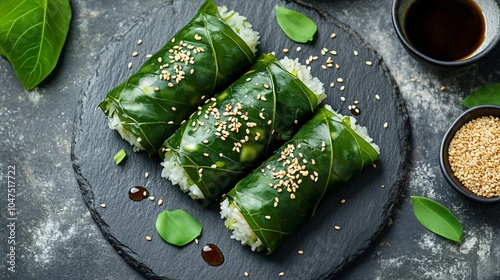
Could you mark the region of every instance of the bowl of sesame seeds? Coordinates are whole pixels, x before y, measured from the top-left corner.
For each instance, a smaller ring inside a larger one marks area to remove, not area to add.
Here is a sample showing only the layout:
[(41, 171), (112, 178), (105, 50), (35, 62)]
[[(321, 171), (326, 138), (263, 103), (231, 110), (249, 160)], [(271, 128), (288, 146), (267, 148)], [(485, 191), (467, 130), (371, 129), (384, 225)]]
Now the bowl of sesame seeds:
[(477, 202), (500, 202), (500, 106), (490, 105), (483, 105), (469, 109), (459, 116), (451, 126), (446, 133), (441, 144), (440, 155), (440, 166), (443, 174), (448, 183), (459, 193)]

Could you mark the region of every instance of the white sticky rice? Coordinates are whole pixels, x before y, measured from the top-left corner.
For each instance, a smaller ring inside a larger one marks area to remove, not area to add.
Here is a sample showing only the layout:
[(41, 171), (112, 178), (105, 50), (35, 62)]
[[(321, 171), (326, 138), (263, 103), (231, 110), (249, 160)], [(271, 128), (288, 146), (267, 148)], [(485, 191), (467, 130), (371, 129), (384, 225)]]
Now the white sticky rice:
[(250, 48), (255, 54), (257, 52), (257, 48), (256, 48), (259, 43), (259, 33), (252, 29), (252, 25), (248, 22), (246, 17), (240, 15), (239, 13), (232, 10), (228, 12), (228, 8), (225, 6), (218, 6), (218, 10), (220, 15), (225, 21), (237, 34)]
[(242, 245), (246, 245), (250, 246), (252, 251), (259, 251), (265, 248), (262, 242), (251, 229), (239, 210), (233, 204), (229, 204), (229, 199), (224, 199), (221, 203), (221, 210), (220, 214), (222, 219), (226, 219), (225, 224), (228, 229), (232, 230), (232, 234), (230, 238), (241, 242)]
[(183, 168), (179, 163), (176, 156), (173, 152), (166, 152), (164, 160), (161, 164), (163, 168), (161, 176), (170, 180), (173, 185), (179, 185), (180, 189), (184, 192), (189, 194), (192, 199), (204, 199), (204, 196), (202, 192), (196, 184), (190, 184), (188, 180), (188, 175)]
[(298, 78), (316, 95), (318, 100), (317, 105), (319, 105), (326, 97), (324, 85), (317, 77), (313, 77), (311, 73), (311, 68), (304, 65), (299, 62), (298, 58), (292, 59), (285, 57), (279, 60), (280, 64), (289, 72), (296, 76)]
[[(247, 18), (234, 11), (228, 11), (227, 6), (219, 6), (218, 9), (221, 16), (226, 22), (250, 48), (255, 54), (257, 51), (257, 46), (259, 43), (259, 33), (253, 30), (251, 24), (247, 20)], [(140, 142), (140, 140), (129, 131), (123, 128), (122, 123), (115, 111), (114, 106), (109, 102), (106, 110), (108, 118), (108, 125), (110, 129), (117, 130), (121, 137), (133, 146), (133, 151), (136, 152), (144, 149)]]
[[(360, 125), (356, 123), (357, 121), (355, 117), (349, 116), (350, 120), (350, 125), (356, 134), (362, 138), (372, 146), (380, 156), (380, 150), (379, 146), (375, 143), (374, 143), (372, 138), (369, 135), (366, 127)], [(341, 118), (342, 120), (345, 116), (333, 110), (330, 105), (325, 105), (325, 108)]]
[[(165, 158), (161, 165), (163, 166), (162, 177), (172, 180), (172, 184), (178, 184), (183, 191), (188, 193), (193, 199), (204, 199), (203, 193), (201, 191), (195, 184), (189, 184), (188, 175), (179, 163), (174, 153), (170, 151), (165, 154)], [(310, 72), (310, 68), (303, 65), (298, 62), (298, 59), (293, 60), (288, 58), (284, 58), (280, 60), (280, 62), (286, 70), (298, 77), (303, 83), (311, 89), (318, 98), (318, 104), (326, 97), (323, 83), (317, 78), (312, 76)]]
[(107, 114), (108, 118), (108, 125), (110, 129), (112, 129), (117, 130), (121, 137), (128, 142), (133, 146), (133, 151), (136, 152), (142, 150), (144, 150), (143, 146), (140, 143), (141, 139), (135, 136), (129, 131), (123, 128), (122, 123), (118, 116), (115, 112), (115, 108), (112, 104), (111, 102), (108, 102), (106, 109)]

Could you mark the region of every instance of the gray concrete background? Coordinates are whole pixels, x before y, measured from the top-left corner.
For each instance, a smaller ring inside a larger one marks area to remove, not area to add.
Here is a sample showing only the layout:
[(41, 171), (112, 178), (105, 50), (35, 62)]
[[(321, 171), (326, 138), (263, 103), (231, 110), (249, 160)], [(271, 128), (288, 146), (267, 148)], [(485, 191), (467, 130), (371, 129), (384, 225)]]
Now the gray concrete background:
[[(127, 265), (103, 237), (86, 208), (73, 173), (70, 157), (70, 149), (74, 116), (80, 91), (100, 50), (122, 25), (164, 2), (155, 0), (125, 1), (72, 0), (73, 18), (70, 33), (59, 64), (53, 74), (38, 87), (30, 91), (24, 90), (7, 61), (0, 57), (0, 204), (1, 208), (0, 249), (2, 260), (0, 266), (0, 278), (21, 279), (142, 279), (140, 275)], [(462, 69), (442, 72), (433, 70), (419, 64), (409, 57), (398, 42), (390, 18), (391, 0), (332, 0), (327, 1), (307, 1), (351, 26), (376, 49), (386, 62), (396, 80), (405, 100), (411, 121), (413, 149), (408, 188), (391, 222), (375, 244), (339, 277), (343, 279), (500, 279), (500, 232), (499, 205), (482, 205), (471, 202), (455, 193), (446, 183), (439, 170), (438, 153), (441, 139), (449, 125), (464, 109), (458, 102), (478, 86), (500, 81), (500, 46), (482, 62)], [(444, 204), (458, 217), (464, 228), (464, 237), (461, 246), (451, 243), (427, 231), (414, 218), (411, 202), (411, 195), (425, 196)], [(18, 216), (16, 223), (16, 273), (7, 272), (7, 179), (9, 166), (16, 167), (16, 205)]]

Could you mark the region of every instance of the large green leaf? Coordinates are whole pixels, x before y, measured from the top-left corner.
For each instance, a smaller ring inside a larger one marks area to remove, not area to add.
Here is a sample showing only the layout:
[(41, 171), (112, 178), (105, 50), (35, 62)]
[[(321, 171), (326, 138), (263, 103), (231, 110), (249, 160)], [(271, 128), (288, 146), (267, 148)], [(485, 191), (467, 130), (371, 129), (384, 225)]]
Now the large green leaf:
[(0, 54), (9, 60), (22, 84), (27, 89), (32, 89), (47, 77), (52, 72), (56, 65), (58, 60), (68, 32), (71, 18), (71, 9), (68, 0), (0, 0)]
[(500, 83), (490, 84), (485, 86), (478, 89), (473, 92), (462, 101), (461, 104), (469, 108), (480, 105), (486, 105), (491, 104), (496, 105), (500, 105)]
[(444, 206), (432, 200), (422, 197), (416, 196), (412, 196), (412, 198), (414, 213), (418, 221), (427, 229), (441, 236), (456, 242), (460, 244), (463, 232), (463, 229), (460, 223), (454, 215)]

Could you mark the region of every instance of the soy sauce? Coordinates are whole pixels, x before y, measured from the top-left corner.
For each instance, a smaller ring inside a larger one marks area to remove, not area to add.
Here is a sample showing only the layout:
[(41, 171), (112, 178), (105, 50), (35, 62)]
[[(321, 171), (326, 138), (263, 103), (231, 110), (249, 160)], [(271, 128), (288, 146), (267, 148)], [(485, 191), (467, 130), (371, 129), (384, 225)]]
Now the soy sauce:
[(202, 249), (201, 254), (203, 259), (211, 266), (217, 266), (221, 265), (224, 261), (224, 257), (220, 249), (214, 244), (206, 244)]
[(485, 19), (481, 10), (476, 3), (470, 0), (436, 0), (432, 1), (424, 0), (417, 0), (407, 9), (405, 20), (405, 31), (408, 39), (414, 47), (424, 54), (435, 59), (445, 61), (455, 61), (465, 59), (477, 50), (484, 40), (486, 27)]
[(149, 191), (144, 187), (140, 186), (137, 186), (130, 188), (128, 194), (129, 194), (129, 198), (134, 201), (140, 201), (148, 197), (149, 197)]

